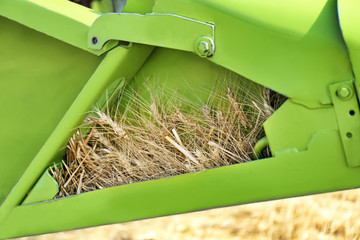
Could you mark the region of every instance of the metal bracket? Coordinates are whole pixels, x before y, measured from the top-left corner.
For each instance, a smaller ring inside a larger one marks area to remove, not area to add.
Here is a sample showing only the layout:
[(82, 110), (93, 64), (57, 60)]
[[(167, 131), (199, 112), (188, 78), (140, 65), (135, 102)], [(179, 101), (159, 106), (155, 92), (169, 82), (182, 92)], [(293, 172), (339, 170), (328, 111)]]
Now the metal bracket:
[(353, 80), (343, 82), (334, 84), (329, 86), (331, 96), (334, 107), (337, 120), (339, 128), (340, 134), (344, 149), (347, 161), (349, 167), (356, 167), (360, 166), (360, 113), (359, 106), (354, 85)]
[(144, 15), (124, 13), (119, 14), (113, 13), (102, 15), (94, 21), (90, 29), (88, 35), (87, 43), (89, 48), (98, 50), (103, 48), (104, 44), (110, 40), (118, 40), (156, 46), (175, 49), (185, 51), (195, 52), (202, 57), (211, 57), (214, 53), (215, 49), (214, 38), (214, 25), (180, 16), (169, 14), (148, 14)]

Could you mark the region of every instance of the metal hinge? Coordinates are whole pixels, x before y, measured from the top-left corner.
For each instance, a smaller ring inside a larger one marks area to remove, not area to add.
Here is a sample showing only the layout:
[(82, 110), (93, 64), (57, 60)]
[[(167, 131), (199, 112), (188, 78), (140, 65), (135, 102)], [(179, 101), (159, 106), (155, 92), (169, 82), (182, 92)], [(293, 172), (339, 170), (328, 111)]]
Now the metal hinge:
[(349, 167), (356, 167), (360, 166), (360, 112), (358, 100), (353, 81), (351, 80), (339, 83), (333, 84), (329, 87), (334, 108), (339, 128), (340, 134), (344, 149), (347, 161)]
[(215, 51), (214, 34), (214, 25), (188, 18), (171, 14), (148, 14), (144, 15), (124, 13), (119, 14), (113, 13), (109, 14), (105, 14), (96, 19), (89, 30), (88, 37), (88, 48), (100, 50), (108, 40), (116, 40), (143, 44), (193, 52), (197, 53), (200, 57), (209, 57), (213, 56)]

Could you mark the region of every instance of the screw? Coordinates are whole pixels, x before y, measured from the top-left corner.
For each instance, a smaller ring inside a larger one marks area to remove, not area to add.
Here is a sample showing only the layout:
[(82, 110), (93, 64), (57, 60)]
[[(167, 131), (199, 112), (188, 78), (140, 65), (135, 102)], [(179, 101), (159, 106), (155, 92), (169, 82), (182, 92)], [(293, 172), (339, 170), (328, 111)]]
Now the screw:
[(99, 42), (98, 41), (97, 37), (93, 37), (92, 40), (92, 44), (95, 45)]
[(349, 88), (345, 87), (342, 87), (338, 89), (336, 93), (337, 93), (338, 97), (344, 100), (345, 100), (351, 97), (351, 90)]

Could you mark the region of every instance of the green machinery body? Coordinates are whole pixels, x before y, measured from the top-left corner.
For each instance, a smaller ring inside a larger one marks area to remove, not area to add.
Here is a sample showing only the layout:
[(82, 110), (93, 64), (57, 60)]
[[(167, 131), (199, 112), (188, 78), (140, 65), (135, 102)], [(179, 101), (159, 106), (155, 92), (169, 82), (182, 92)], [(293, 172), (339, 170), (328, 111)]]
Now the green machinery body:
[[(0, 133), (0, 239), (23, 236), (174, 214), (225, 206), (360, 187), (360, 110), (359, 106), (360, 74), (360, 2), (353, 0), (251, 0), (176, 0), (129, 0), (121, 7), (121, 13), (98, 13), (106, 8), (106, 2), (94, 4), (94, 10), (63, 0), (0, 0), (0, 102), (1, 106)], [(48, 166), (63, 159), (66, 143), (93, 105), (109, 87), (126, 86), (125, 79), (135, 79), (139, 85), (150, 76), (150, 81), (175, 89), (194, 102), (206, 99), (199, 90), (211, 87), (219, 76), (236, 73), (286, 96), (288, 100), (267, 120), (264, 126), (272, 154), (270, 158), (163, 179), (137, 183), (89, 192), (70, 197), (52, 200), (58, 189), (57, 183), (47, 173)]]

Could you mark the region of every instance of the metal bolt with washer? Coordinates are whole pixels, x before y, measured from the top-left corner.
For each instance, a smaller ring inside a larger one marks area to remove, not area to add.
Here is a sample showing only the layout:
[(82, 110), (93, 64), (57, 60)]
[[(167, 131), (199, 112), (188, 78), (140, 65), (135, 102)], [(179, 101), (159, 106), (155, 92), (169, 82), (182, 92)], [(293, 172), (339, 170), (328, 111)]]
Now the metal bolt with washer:
[(336, 92), (337, 96), (341, 99), (343, 100), (347, 100), (351, 98), (352, 94), (352, 93), (351, 89), (347, 88), (349, 87), (343, 86), (339, 88), (338, 88)]
[(210, 48), (209, 49), (209, 44), (207, 42), (203, 41), (201, 41), (198, 45), (198, 50), (203, 53), (206, 54), (209, 52)]
[(195, 42), (195, 51), (199, 56), (204, 58), (209, 57), (211, 57), (214, 53), (215, 48), (214, 43), (212, 39), (206, 36), (201, 36), (203, 37), (199, 37)]

